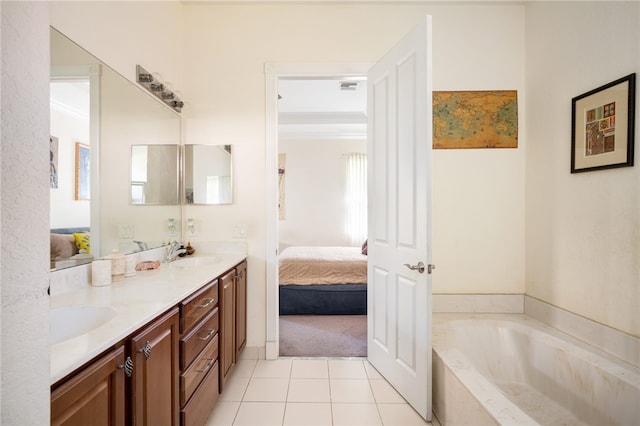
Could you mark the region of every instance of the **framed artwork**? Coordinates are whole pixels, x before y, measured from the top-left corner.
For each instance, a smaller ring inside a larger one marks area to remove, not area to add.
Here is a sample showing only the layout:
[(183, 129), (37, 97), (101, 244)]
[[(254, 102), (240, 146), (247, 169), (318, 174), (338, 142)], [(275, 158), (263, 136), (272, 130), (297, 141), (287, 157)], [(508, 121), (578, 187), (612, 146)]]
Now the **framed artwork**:
[(59, 143), (58, 138), (54, 136), (50, 136), (50, 189), (58, 189), (58, 147)]
[(518, 103), (516, 90), (492, 90), (490, 91), (433, 91), (433, 140), (432, 144), (434, 149), (466, 149), (489, 148), (518, 148)]
[(634, 73), (578, 96), (572, 99), (571, 173), (599, 170), (613, 168), (633, 166), (634, 148), (635, 92), (635, 73)]
[(76, 151), (75, 174), (75, 200), (90, 200), (90, 147), (76, 141)]

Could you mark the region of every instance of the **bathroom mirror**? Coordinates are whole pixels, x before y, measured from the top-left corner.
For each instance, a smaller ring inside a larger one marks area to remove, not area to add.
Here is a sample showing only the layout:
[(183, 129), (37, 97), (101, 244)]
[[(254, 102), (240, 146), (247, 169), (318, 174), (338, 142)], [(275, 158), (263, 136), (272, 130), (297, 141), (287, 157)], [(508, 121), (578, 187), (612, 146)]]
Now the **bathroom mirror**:
[[(50, 202), (51, 229), (67, 235), (66, 239), (72, 238), (74, 231), (88, 231), (90, 238), (90, 251), (92, 256), (106, 256), (116, 249), (125, 254), (137, 251), (142, 247), (154, 248), (169, 240), (181, 240), (181, 211), (177, 186), (174, 203), (139, 206), (131, 204), (131, 185), (130, 162), (132, 145), (173, 145), (175, 149), (174, 182), (178, 181), (178, 149), (181, 139), (181, 116), (139, 86), (115, 71), (55, 29), (51, 27), (51, 59), (52, 83), (62, 79), (82, 82), (71, 86), (85, 98), (81, 106), (74, 102), (73, 95), (60, 95), (52, 90), (51, 136), (55, 143), (49, 142), (56, 155), (52, 154), (52, 180)], [(88, 169), (89, 181), (85, 180), (76, 172), (79, 162), (77, 144), (90, 156)], [(57, 255), (63, 258), (50, 262), (53, 269), (76, 265), (81, 262), (70, 261), (61, 254)], [(76, 195), (78, 182), (89, 185), (88, 197)], [(71, 124), (70, 117), (85, 119), (85, 129), (81, 131)], [(167, 219), (175, 219), (176, 227), (168, 230)], [(67, 241), (71, 248), (76, 247)]]
[(192, 145), (186, 144), (184, 148), (184, 204), (200, 204), (207, 205), (232, 204), (232, 150), (231, 145)]
[(131, 203), (135, 205), (178, 205), (179, 183), (179, 145), (132, 145), (131, 150)]

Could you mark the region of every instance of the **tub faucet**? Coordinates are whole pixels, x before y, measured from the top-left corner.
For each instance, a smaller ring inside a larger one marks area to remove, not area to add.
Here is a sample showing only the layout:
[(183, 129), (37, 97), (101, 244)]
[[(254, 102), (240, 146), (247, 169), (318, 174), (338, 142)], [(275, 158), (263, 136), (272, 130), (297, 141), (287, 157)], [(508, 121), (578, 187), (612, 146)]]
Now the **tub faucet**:
[(174, 241), (167, 247), (165, 257), (163, 261), (165, 263), (172, 262), (181, 254), (186, 254), (186, 250), (185, 248), (181, 248), (180, 244), (176, 241)]

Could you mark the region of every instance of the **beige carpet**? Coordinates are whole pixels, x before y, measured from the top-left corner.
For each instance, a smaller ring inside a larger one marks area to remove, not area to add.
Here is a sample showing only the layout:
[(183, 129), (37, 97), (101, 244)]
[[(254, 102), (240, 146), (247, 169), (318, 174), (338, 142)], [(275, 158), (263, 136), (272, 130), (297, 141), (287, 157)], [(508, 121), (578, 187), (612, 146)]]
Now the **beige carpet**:
[(367, 357), (367, 315), (327, 315), (323, 316), (311, 315), (284, 315), (279, 317), (280, 333), (279, 347), (281, 356), (330, 357)]

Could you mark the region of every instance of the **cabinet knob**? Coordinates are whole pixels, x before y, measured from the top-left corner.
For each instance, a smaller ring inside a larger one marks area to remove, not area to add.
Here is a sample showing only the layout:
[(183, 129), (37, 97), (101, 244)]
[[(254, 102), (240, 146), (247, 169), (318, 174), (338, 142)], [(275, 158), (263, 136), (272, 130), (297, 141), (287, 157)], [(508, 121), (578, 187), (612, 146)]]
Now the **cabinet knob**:
[(150, 359), (152, 347), (149, 341), (146, 341), (146, 342), (143, 348), (138, 350), (137, 352), (139, 353), (143, 353), (145, 359)]
[(134, 365), (132, 359), (128, 356), (124, 364), (118, 365), (117, 368), (120, 369), (124, 370), (125, 375), (130, 378), (132, 376)]
[(238, 279), (243, 279), (244, 275), (244, 270), (242, 271), (240, 271), (239, 274), (237, 274), (235, 278)]

